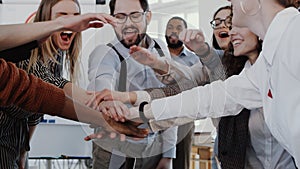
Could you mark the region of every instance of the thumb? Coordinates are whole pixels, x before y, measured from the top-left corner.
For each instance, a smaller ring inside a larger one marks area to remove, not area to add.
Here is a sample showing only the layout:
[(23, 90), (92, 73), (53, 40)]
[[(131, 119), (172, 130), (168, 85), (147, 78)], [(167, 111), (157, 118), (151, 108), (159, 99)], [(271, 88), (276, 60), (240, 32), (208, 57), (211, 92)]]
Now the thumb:
[(130, 47), (130, 49), (129, 53), (132, 54), (140, 50), (140, 47), (135, 45), (134, 45)]

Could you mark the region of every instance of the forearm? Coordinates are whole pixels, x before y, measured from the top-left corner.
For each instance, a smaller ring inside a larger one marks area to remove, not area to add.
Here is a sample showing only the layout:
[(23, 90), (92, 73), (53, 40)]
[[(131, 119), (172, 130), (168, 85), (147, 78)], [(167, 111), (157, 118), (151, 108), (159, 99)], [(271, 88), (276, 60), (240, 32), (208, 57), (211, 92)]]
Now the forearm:
[(60, 89), (52, 85), (47, 83), (36, 77), (32, 75), (28, 75), (24, 70), (18, 69), (15, 65), (11, 63), (7, 63), (2, 59), (0, 59), (0, 68), (1, 72), (0, 77), (1, 81), (0, 82), (0, 102), (1, 106), (16, 105), (25, 110), (32, 112), (39, 112), (43, 113), (48, 114), (55, 112), (59, 112), (62, 110), (65, 97), (63, 90)]
[(233, 76), (224, 81), (219, 80), (212, 83), (208, 85), (203, 86), (199, 86), (190, 90), (185, 91), (178, 95), (152, 101), (150, 106), (148, 105), (144, 106), (145, 116), (149, 119), (155, 118), (157, 120), (161, 120), (173, 118), (178, 117), (185, 117), (193, 119), (198, 119), (208, 117), (214, 118), (238, 114), (244, 107), (250, 109), (256, 108), (262, 106), (262, 102), (260, 98), (260, 93), (250, 80), (249, 80), (247, 75), (244, 73), (237, 76)]
[(158, 58), (155, 62), (149, 65), (155, 72), (161, 75), (166, 74), (167, 74), (169, 70), (169, 66), (164, 59)]
[(170, 85), (168, 85), (164, 87), (160, 88), (155, 88), (145, 89), (146, 92), (148, 92), (151, 98), (151, 100), (153, 100), (161, 98), (175, 95), (180, 93), (183, 91), (187, 90), (192, 89), (192, 88), (197, 86), (197, 84), (193, 81), (185, 79), (184, 79), (180, 81)]
[(91, 95), (87, 95), (86, 91), (71, 83), (67, 83), (64, 87), (63, 89), (66, 95), (66, 100), (65, 105), (63, 110), (60, 115), (59, 113), (58, 116), (59, 116), (73, 120), (82, 122), (92, 124), (99, 126), (106, 126), (106, 123), (104, 117), (103, 117), (101, 112), (97, 111), (86, 106), (85, 103), (88, 100), (92, 97)]
[(220, 50), (216, 50), (212, 48), (211, 47), (210, 52), (207, 56), (201, 56), (199, 57), (204, 66), (205, 66), (210, 70), (210, 74), (209, 74), (211, 82), (217, 80), (225, 80), (226, 78), (226, 73), (223, 65), (222, 62), (221, 58), (223, 57), (224, 52)]
[(52, 34), (53, 32), (58, 31), (63, 29), (63, 24), (56, 20), (51, 21), (42, 22), (34, 23), (23, 24), (5, 25), (1, 25), (0, 28), (0, 51), (7, 49), (24, 44), (30, 42), (34, 40), (39, 40), (44, 38)]
[(61, 112), (58, 112), (52, 115), (54, 115), (59, 116), (65, 118), (76, 121), (85, 122), (83, 123), (93, 124), (97, 126), (104, 126), (107, 124), (106, 123), (102, 115), (102, 113), (92, 109), (79, 102), (78, 102), (76, 98), (72, 98), (66, 95), (65, 102), (63, 109)]
[(92, 97), (92, 96), (87, 94), (85, 90), (69, 82), (69, 83), (66, 84), (63, 88), (64, 91), (66, 95), (71, 97), (72, 98), (76, 100), (76, 102), (80, 102), (78, 103), (86, 104), (84, 103)]
[(182, 80), (180, 82), (160, 88), (152, 88), (146, 89), (143, 91), (135, 91), (126, 93), (126, 96), (123, 96), (123, 98), (129, 98), (124, 102), (129, 103), (133, 104), (131, 105), (137, 106), (143, 102), (151, 102), (152, 100), (159, 99), (165, 97), (172, 96), (182, 92), (183, 91), (191, 89), (194, 87), (198, 86), (197, 85), (195, 82), (188, 80)]
[(178, 126), (179, 126), (193, 122), (196, 119), (186, 118), (174, 118), (172, 119), (164, 120), (160, 121), (150, 120), (149, 123), (148, 123), (151, 130), (151, 131), (156, 132), (158, 131), (167, 129), (171, 127)]

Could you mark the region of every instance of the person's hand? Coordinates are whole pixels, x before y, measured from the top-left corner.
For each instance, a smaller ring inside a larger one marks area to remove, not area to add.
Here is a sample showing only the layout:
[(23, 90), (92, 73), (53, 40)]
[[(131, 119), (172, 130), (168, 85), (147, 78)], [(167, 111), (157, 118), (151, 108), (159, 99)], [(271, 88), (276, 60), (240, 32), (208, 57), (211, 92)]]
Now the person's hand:
[(179, 35), (179, 40), (183, 41), (183, 42), (188, 49), (196, 53), (196, 52), (205, 50), (204, 51), (203, 53), (204, 53), (206, 48), (205, 39), (203, 32), (199, 29), (186, 29), (188, 30), (183, 30)]
[(158, 60), (156, 56), (152, 54), (146, 49), (139, 46), (133, 45), (132, 47), (131, 45), (129, 52), (134, 59), (138, 62), (144, 65), (145, 65), (149, 66), (153, 68), (157, 61)]
[(144, 138), (148, 135), (149, 131), (148, 129), (142, 129), (137, 127), (143, 123), (133, 122), (135, 121), (118, 122), (103, 114), (103, 116), (107, 123), (108, 124), (104, 126), (105, 130), (106, 131), (102, 131), (99, 133), (92, 134), (84, 138), (87, 141), (94, 139), (101, 138), (108, 135), (112, 138), (114, 138), (117, 136), (117, 132), (120, 136), (121, 140), (123, 140), (125, 139), (124, 135), (136, 138)]
[(158, 169), (171, 169), (172, 167), (172, 158), (167, 158), (163, 157), (163, 159), (162, 157), (157, 167), (155, 168)]
[(19, 165), (19, 169), (25, 169), (25, 165), (27, 157), (28, 152), (25, 150), (21, 150), (19, 159), (18, 163), (19, 161), (18, 167)]
[(88, 14), (84, 14), (75, 16), (62, 16), (57, 18), (56, 21), (60, 22), (63, 26), (64, 31), (65, 30), (68, 30), (76, 32), (80, 32), (85, 30), (89, 28), (99, 28), (103, 27), (104, 24), (110, 24), (114, 26), (116, 25), (116, 23), (115, 18), (109, 15), (110, 14), (98, 13), (86, 13)]
[[(95, 109), (96, 109), (99, 104), (103, 101), (110, 101), (114, 100), (119, 101), (123, 103), (129, 103), (134, 104), (134, 103), (136, 99), (136, 94), (133, 92), (124, 92), (114, 91), (107, 89), (105, 89), (99, 92), (89, 91), (87, 91), (88, 96), (89, 95), (91, 95), (93, 96), (90, 100), (86, 101), (86, 105)], [(133, 99), (135, 100), (132, 100)]]
[(99, 131), (101, 132), (94, 133), (89, 135), (84, 138), (85, 141), (89, 141), (95, 139), (100, 139), (106, 137), (108, 137), (112, 139), (116, 139), (118, 136), (120, 141), (125, 141), (126, 139), (126, 135), (124, 134), (117, 133), (113, 132), (109, 132), (104, 130)]
[(126, 116), (130, 115), (129, 114), (129, 110), (126, 105), (119, 101), (103, 101), (97, 106), (96, 110), (101, 111), (103, 113), (107, 116), (108, 116), (116, 121), (126, 122)]

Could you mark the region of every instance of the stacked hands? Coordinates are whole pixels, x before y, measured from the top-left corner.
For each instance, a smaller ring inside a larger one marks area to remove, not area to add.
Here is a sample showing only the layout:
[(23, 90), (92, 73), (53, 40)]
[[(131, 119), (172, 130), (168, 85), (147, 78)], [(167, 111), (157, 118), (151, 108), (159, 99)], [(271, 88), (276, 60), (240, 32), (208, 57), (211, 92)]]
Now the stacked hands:
[[(91, 95), (91, 99), (86, 102), (86, 105), (94, 109), (103, 113), (103, 116), (109, 126), (104, 126), (106, 130), (110, 133), (110, 138), (114, 138), (118, 135), (114, 131), (120, 135), (120, 141), (124, 141), (126, 137), (124, 136), (130, 136), (134, 139), (143, 138), (147, 136), (149, 132), (149, 129), (138, 128), (143, 122), (139, 118), (138, 112), (130, 111), (128, 107), (123, 103), (129, 103), (130, 98), (127, 92), (121, 92), (113, 91), (106, 89), (99, 92), (87, 92), (88, 95)], [(99, 133), (91, 134), (84, 139), (88, 141), (92, 139), (101, 138), (107, 133), (104, 130)]]
[[(121, 92), (105, 89), (99, 92), (89, 91), (86, 93), (92, 97), (84, 104), (98, 111), (102, 112), (105, 120), (110, 126), (110, 138), (115, 138), (117, 134), (111, 131), (117, 131), (120, 136), (120, 140), (125, 140), (126, 136), (131, 136), (135, 139), (140, 139), (145, 137), (149, 134), (149, 129), (138, 128), (143, 122), (139, 117), (139, 112), (135, 109), (130, 109), (124, 104), (135, 104), (137, 97), (135, 92)], [(190, 29), (182, 31), (179, 35), (179, 38), (189, 49), (197, 54), (201, 55), (209, 50), (205, 44), (205, 39), (202, 31), (200, 30)], [(151, 54), (148, 50), (142, 47), (134, 45), (130, 47), (130, 53), (133, 58), (140, 63), (148, 66), (157, 70), (161, 70), (163, 66), (165, 70), (168, 70), (168, 64), (163, 61), (158, 59), (155, 55)], [(100, 138), (106, 133), (101, 132), (99, 133), (91, 134), (84, 139), (88, 140)]]

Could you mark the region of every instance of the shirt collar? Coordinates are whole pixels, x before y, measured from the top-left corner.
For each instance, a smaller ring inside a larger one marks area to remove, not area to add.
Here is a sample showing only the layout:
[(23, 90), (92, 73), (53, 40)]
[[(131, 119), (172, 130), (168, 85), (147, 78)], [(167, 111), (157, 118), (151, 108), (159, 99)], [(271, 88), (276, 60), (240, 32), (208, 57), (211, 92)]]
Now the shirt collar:
[(183, 57), (191, 55), (191, 51), (189, 51), (185, 46), (179, 55), (179, 57)]
[(276, 15), (270, 25), (265, 36), (265, 38), (263, 44), (263, 50), (262, 48), (264, 58), (265, 58), (269, 65), (272, 65), (273, 60), (276, 49), (278, 49), (279, 42), (281, 41), (281, 38), (285, 32), (286, 28), (287, 28), (288, 24), (293, 17), (294, 16), (299, 13), (298, 12), (296, 8), (291, 7), (283, 10), (276, 14)]
[(245, 69), (249, 69), (252, 65), (251, 66), (250, 60), (247, 60), (244, 66)]

